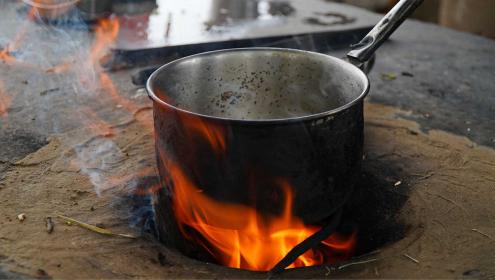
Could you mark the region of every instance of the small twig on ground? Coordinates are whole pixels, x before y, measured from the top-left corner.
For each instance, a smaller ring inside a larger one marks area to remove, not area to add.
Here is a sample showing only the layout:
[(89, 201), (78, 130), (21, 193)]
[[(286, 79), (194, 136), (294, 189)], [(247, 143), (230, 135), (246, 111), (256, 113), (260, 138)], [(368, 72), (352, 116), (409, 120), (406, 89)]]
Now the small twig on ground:
[(409, 259), (417, 264), (421, 263), (416, 259), (407, 254), (403, 254), (403, 256)]
[(493, 239), (489, 235), (485, 233), (480, 231), (481, 230), (475, 229), (470, 230), (477, 233), (478, 233), (493, 241)]
[(104, 235), (111, 236), (115, 236), (133, 239), (138, 238), (134, 236), (127, 234), (117, 234), (105, 229), (95, 226), (82, 222), (76, 220), (71, 218), (60, 215), (56, 215), (60, 218), (64, 220), (69, 224), (74, 224), (81, 227), (94, 232)]
[(342, 265), (338, 267), (338, 270), (340, 270), (350, 266), (357, 265), (365, 264), (377, 261), (379, 260), (378, 258), (374, 258), (374, 259), (365, 260), (363, 261), (353, 262)]

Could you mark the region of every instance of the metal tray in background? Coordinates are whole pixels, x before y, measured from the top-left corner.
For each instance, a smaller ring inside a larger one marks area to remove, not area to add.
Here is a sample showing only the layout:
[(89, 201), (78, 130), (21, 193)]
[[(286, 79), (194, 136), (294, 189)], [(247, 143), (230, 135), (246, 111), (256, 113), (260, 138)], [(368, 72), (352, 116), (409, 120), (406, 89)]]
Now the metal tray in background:
[(345, 57), (345, 54), (349, 51), (352, 44), (356, 43), (369, 32), (370, 28), (363, 28), (354, 30), (325, 33), (305, 34), (283, 37), (275, 37), (252, 40), (236, 40), (221, 42), (196, 44), (180, 46), (128, 51), (115, 51), (110, 61), (106, 63), (106, 68), (110, 70), (116, 70), (126, 68), (139, 68), (133, 73), (132, 80), (135, 85), (143, 86), (150, 75), (162, 65), (179, 58), (203, 52), (231, 48), (256, 47), (272, 47), (289, 48), (307, 50), (325, 53), (338, 57)]
[(192, 0), (182, 1), (158, 0), (156, 9), (145, 15), (128, 13), (119, 17), (120, 28), (118, 40), (113, 50), (113, 58), (105, 64), (112, 69), (162, 64), (173, 59), (202, 52), (228, 48), (263, 46), (295, 48), (323, 52), (344, 49), (361, 39), (379, 19), (379, 15), (352, 6), (319, 0), (262, 0)]

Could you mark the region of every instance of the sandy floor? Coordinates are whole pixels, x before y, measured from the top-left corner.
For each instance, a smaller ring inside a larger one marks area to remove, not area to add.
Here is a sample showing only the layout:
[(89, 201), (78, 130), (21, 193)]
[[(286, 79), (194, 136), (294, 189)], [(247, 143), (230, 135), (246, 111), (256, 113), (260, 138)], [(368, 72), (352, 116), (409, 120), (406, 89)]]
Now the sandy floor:
[[(428, 134), (421, 133), (417, 124), (400, 118), (410, 113), (379, 105), (366, 104), (366, 151), (365, 170), (390, 175), (380, 191), (402, 198), (404, 202), (389, 219), (407, 225), (404, 239), (385, 246), (380, 252), (364, 259), (377, 259), (369, 263), (346, 267), (341, 269), (320, 267), (285, 272), (282, 277), (324, 277), (380, 278), (399, 277), (438, 278), (470, 276), (479, 277), (493, 277), (495, 273), (495, 227), (495, 209), (492, 205), (495, 198), (495, 150), (476, 145), (465, 139), (439, 131), (432, 131)], [(106, 137), (88, 131), (78, 130), (52, 137), (46, 146), (16, 162), (0, 183), (0, 268), (17, 276), (65, 278), (123, 278), (236, 277), (262, 278), (264, 274), (236, 271), (188, 259), (142, 236), (138, 225), (132, 229), (134, 200), (128, 195), (133, 192), (124, 183), (105, 191), (98, 198), (93, 185), (78, 167), (70, 162), (76, 159), (74, 148), (65, 144), (76, 137), (86, 143)], [(120, 162), (123, 167), (132, 167), (138, 162), (152, 164), (154, 159), (151, 132), (137, 120), (113, 128), (119, 131), (110, 137), (128, 155)], [(76, 226), (69, 226), (55, 216), (59, 213), (86, 222), (99, 225), (118, 233), (130, 233), (140, 237), (136, 239), (103, 236)], [(55, 228), (50, 235), (46, 229), (45, 217), (53, 217)], [(137, 118), (151, 122), (151, 110), (144, 110)], [(24, 212), (27, 218), (21, 223), (16, 216)], [(382, 201), (381, 204), (393, 204), (395, 201)], [(395, 187), (397, 181), (403, 182)]]

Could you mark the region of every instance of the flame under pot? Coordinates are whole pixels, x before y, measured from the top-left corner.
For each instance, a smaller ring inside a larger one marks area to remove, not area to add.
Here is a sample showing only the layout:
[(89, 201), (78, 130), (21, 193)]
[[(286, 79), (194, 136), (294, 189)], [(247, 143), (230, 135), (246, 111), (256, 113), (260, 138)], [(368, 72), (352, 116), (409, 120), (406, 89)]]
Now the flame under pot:
[[(182, 238), (183, 228), (177, 220), (176, 188), (182, 184), (176, 181), (183, 176), (203, 195), (221, 203), (247, 206), (266, 217), (279, 216), (285, 206), (284, 191), (277, 183), (282, 179), (290, 185), (293, 196), (292, 213), (306, 224), (319, 225), (339, 208), (350, 193), (360, 171), (363, 149), (363, 100), (369, 90), (369, 82), (367, 76), (355, 66), (336, 58), (316, 53), (284, 49), (255, 48), (212, 52), (181, 59), (166, 65), (154, 73), (148, 82), (148, 91), (154, 102), (155, 137), (159, 171), (163, 186), (157, 194), (155, 201), (158, 228), (161, 240), (190, 255), (198, 253), (194, 246)], [(181, 176), (172, 174), (178, 167), (181, 171)], [(215, 213), (219, 215), (229, 215), (229, 213)], [(208, 213), (197, 213), (206, 217)]]

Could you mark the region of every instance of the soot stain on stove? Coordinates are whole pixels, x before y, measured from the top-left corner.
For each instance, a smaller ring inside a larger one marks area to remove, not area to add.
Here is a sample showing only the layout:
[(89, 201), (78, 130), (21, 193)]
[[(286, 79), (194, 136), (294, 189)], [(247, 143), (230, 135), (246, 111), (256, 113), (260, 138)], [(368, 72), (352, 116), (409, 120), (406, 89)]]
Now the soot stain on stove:
[(362, 174), (352, 198), (346, 206), (343, 219), (344, 223), (352, 223), (356, 224), (358, 238), (355, 256), (363, 255), (378, 250), (386, 245), (399, 241), (406, 237), (407, 233), (410, 228), (407, 224), (402, 223), (398, 218), (398, 214), (408, 200), (408, 195), (401, 194), (389, 191), (391, 183), (388, 180), (370, 170), (365, 170)]
[(0, 149), (0, 159), (18, 160), (25, 156), (38, 150), (49, 143), (44, 136), (33, 133), (25, 130), (11, 129), (5, 129), (4, 132), (0, 134), (0, 145), (3, 149)]
[(46, 137), (41, 135), (30, 132), (25, 130), (13, 129), (2, 129), (0, 135), (0, 147), (2, 147), (0, 150), (0, 181), (2, 178), (2, 173), (12, 164), (16, 161), (19, 160), (28, 155), (35, 152), (44, 146), (48, 144)]
[(155, 220), (154, 211), (152, 203), (152, 196), (151, 194), (153, 190), (160, 182), (158, 175), (151, 175), (135, 178), (125, 184), (125, 186), (131, 190), (114, 202), (113, 205), (114, 209), (118, 209), (123, 212), (120, 213), (122, 218), (127, 220), (130, 227), (138, 230), (142, 236), (156, 238), (158, 235), (155, 225)]

